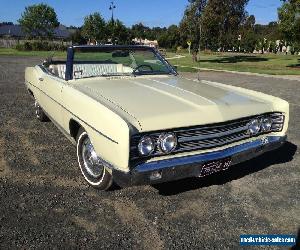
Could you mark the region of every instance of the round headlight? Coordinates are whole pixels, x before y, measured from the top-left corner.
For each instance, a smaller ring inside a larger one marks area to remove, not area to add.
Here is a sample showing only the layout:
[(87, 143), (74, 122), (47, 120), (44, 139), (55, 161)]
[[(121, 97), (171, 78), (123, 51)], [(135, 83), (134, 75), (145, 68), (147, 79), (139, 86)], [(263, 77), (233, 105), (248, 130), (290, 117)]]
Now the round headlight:
[(250, 122), (248, 125), (248, 131), (250, 134), (251, 135), (255, 135), (259, 132), (261, 127), (259, 126), (261, 125), (259, 120), (257, 119), (255, 119), (251, 121)]
[(140, 154), (140, 155), (145, 156), (150, 155), (154, 150), (155, 146), (153, 141), (151, 137), (147, 136), (143, 136), (139, 142), (138, 146), (138, 150)]
[(261, 128), (263, 132), (266, 132), (271, 130), (272, 124), (272, 120), (269, 118), (263, 118), (261, 122)]
[(169, 153), (173, 151), (176, 148), (177, 144), (177, 139), (175, 135), (176, 134), (170, 133), (165, 133), (167, 134), (162, 134), (159, 138), (159, 147), (161, 151), (165, 153)]

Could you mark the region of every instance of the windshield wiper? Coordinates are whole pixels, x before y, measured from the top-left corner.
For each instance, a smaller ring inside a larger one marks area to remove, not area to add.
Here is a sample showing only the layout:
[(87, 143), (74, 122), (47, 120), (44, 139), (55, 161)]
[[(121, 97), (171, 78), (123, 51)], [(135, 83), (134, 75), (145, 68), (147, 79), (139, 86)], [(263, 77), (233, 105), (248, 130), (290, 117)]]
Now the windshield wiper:
[(130, 76), (134, 77), (144, 75), (168, 75), (172, 74), (172, 72), (154, 71), (144, 71), (142, 72), (123, 73), (106, 73), (98, 75), (86, 76), (80, 77), (78, 78), (74, 78), (77, 79), (91, 78), (100, 77), (115, 77)]
[(172, 72), (156, 71), (142, 71), (140, 72), (135, 72), (134, 75), (168, 75), (172, 74)]
[(133, 74), (131, 73), (106, 73), (104, 74), (98, 75), (104, 77), (119, 76), (133, 76)]

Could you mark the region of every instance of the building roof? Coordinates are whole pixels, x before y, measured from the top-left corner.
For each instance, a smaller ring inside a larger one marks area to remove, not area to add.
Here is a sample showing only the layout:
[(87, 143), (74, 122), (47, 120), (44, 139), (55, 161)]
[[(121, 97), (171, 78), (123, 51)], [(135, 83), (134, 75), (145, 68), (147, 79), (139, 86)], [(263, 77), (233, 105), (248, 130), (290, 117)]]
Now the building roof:
[[(5, 36), (18, 37), (20, 38), (25, 37), (25, 34), (22, 30), (21, 26), (19, 25), (3, 25), (1, 26), (0, 27), (0, 36)], [(54, 38), (58, 38), (65, 39), (69, 37), (70, 36), (70, 32), (68, 30), (65, 26), (60, 25), (59, 27), (55, 28), (54, 33)]]

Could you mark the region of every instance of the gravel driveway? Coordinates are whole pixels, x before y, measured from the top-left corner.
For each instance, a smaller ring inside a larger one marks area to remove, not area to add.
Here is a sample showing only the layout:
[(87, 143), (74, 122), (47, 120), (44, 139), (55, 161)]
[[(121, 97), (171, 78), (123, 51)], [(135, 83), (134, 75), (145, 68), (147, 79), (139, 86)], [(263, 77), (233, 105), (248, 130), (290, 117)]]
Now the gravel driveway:
[[(199, 78), (227, 83), (260, 91), (284, 98), (290, 102), (291, 116), (289, 134), (289, 141), (283, 148), (237, 166), (226, 172), (203, 179), (190, 179), (153, 186), (132, 187), (108, 192), (101, 192), (87, 186), (82, 177), (77, 165), (75, 147), (70, 144), (52, 123), (40, 123), (34, 117), (34, 104), (24, 88), (24, 68), (42, 61), (37, 58), (6, 57), (1, 55), (0, 60), (0, 249), (17, 248), (78, 248), (145, 249), (226, 249), (239, 248), (239, 234), (296, 234), (300, 224), (300, 158), (299, 154), (300, 138), (300, 82), (262, 77), (237, 75), (228, 73), (202, 72)], [(197, 74), (185, 74), (186, 77), (197, 78)]]

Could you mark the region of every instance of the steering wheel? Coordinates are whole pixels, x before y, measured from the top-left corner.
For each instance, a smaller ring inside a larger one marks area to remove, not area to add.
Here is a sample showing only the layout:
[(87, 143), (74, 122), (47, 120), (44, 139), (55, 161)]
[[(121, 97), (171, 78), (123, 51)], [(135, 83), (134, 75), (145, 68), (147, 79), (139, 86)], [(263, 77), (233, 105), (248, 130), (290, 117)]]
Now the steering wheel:
[(133, 73), (137, 73), (135, 72), (139, 71), (139, 69), (143, 67), (147, 67), (152, 71), (154, 71), (152, 67), (152, 66), (146, 64), (142, 64), (138, 66), (133, 70)]

